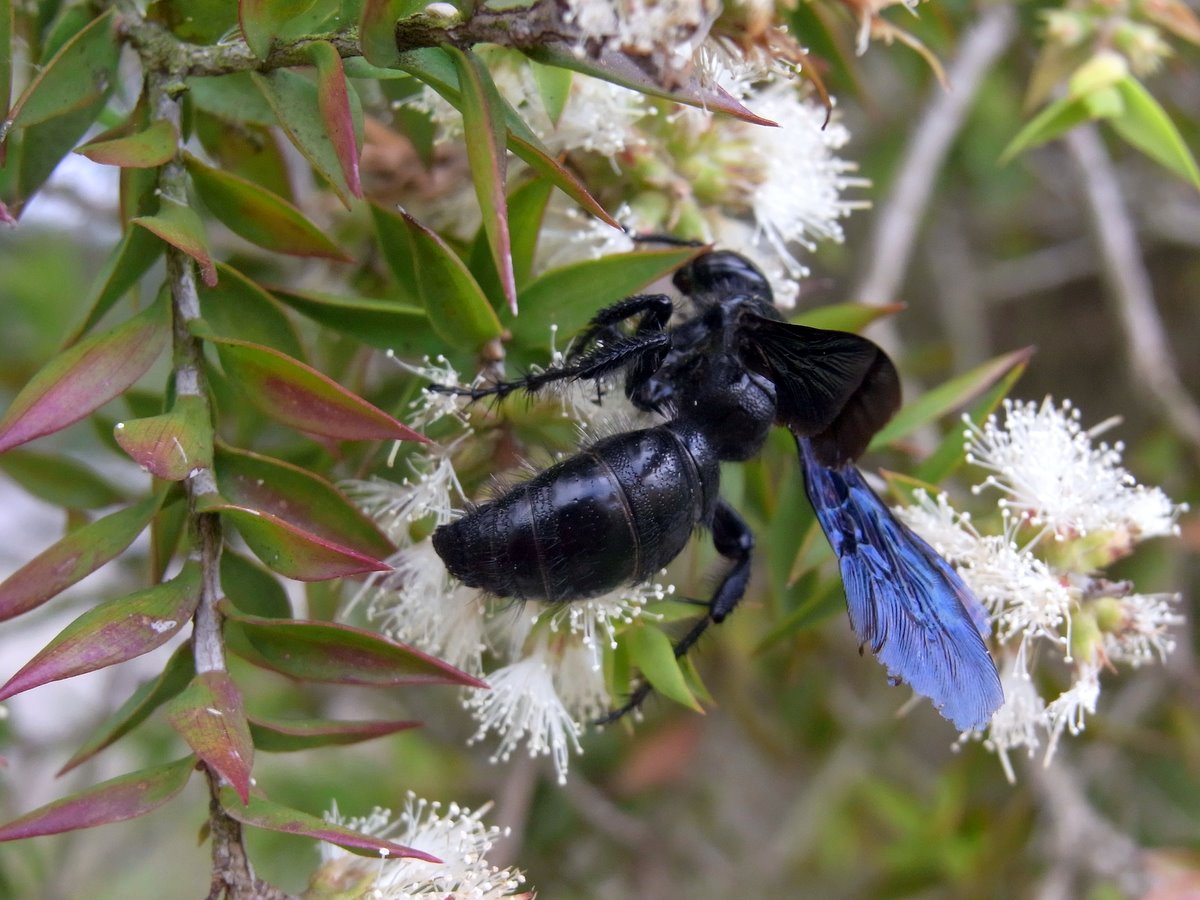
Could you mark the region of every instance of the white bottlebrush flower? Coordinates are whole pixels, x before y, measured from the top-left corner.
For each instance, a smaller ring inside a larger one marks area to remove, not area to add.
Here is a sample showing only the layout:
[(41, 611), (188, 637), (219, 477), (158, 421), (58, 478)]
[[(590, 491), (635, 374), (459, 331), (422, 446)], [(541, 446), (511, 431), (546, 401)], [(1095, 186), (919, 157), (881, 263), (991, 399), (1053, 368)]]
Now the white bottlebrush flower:
[(1119, 620), (1111, 629), (1105, 630), (1103, 637), (1104, 654), (1110, 662), (1125, 662), (1135, 667), (1157, 660), (1165, 661), (1166, 655), (1173, 651), (1175, 643), (1169, 628), (1185, 625), (1185, 618), (1176, 612), (1179, 596), (1163, 593), (1150, 594), (1131, 594), (1118, 598), (1109, 598), (1116, 609)]
[(557, 122), (551, 122), (543, 110), (539, 118), (544, 121), (540, 129), (535, 126), (547, 147), (554, 153), (582, 151), (595, 153), (613, 159), (630, 147), (643, 143), (644, 139), (635, 127), (638, 121), (652, 112), (644, 94), (602, 80), (581, 75), (574, 75), (568, 99)]
[[(1071, 608), (1074, 599), (1071, 592), (1045, 562), (1034, 556), (1029, 550), (1019, 548), (1008, 534), (984, 536), (978, 544), (976, 554), (961, 563), (960, 573), (979, 598), (991, 611), (999, 640), (1005, 643), (1015, 638), (1026, 639), (1041, 637), (1064, 643), (1068, 642)], [(1061, 634), (1065, 627), (1067, 634)]]
[(329, 889), (329, 895), (370, 897), (379, 900), (497, 900), (517, 896), (526, 878), (518, 868), (492, 866), (485, 856), (506, 831), (482, 823), (487, 808), (474, 812), (455, 803), (446, 805), (421, 799), (410, 793), (399, 817), (393, 820), (390, 811), (376, 808), (368, 817), (344, 819), (335, 807), (325, 816), (325, 820), (428, 853), (442, 860), (438, 863), (403, 857), (376, 859), (355, 855), (330, 844), (322, 844), (323, 864), (314, 877), (314, 885)]
[(981, 537), (970, 523), (970, 514), (957, 511), (951, 504), (947, 494), (942, 493), (933, 498), (925, 490), (918, 490), (914, 495), (914, 504), (894, 510), (898, 517), (907, 525), (919, 534), (941, 555), (952, 562), (974, 558), (979, 551), (978, 547)]
[(1046, 726), (1049, 734), (1044, 764), (1049, 765), (1055, 753), (1062, 734), (1067, 730), (1072, 735), (1078, 735), (1085, 728), (1085, 716), (1095, 713), (1100, 690), (1099, 675), (1099, 663), (1083, 663), (1078, 668), (1075, 680), (1071, 687), (1046, 707)]
[(365, 600), (367, 616), (381, 632), (395, 640), (414, 646), (468, 672), (478, 673), (482, 670), (481, 658), (485, 647), (485, 608), (478, 591), (461, 587), (450, 575), (428, 539), (399, 551), (387, 560), (394, 568), (381, 576), (372, 576), (347, 606), (347, 612)]
[(1162, 492), (1139, 487), (1133, 477), (1121, 465), (1121, 445), (1093, 444), (1093, 439), (1108, 423), (1086, 431), (1080, 423), (1081, 415), (1068, 401), (1056, 407), (1049, 396), (1040, 404), (1005, 400), (1003, 425), (992, 415), (982, 428), (971, 425), (968, 432), (968, 460), (992, 473), (978, 489), (993, 487), (1005, 494), (1001, 503), (1032, 525), (1050, 530), (1059, 540), (1096, 532), (1123, 532), (1137, 539), (1171, 532), (1181, 508), (1172, 506)]
[(349, 480), (342, 482), (343, 489), (364, 511), (376, 521), (394, 543), (403, 547), (411, 541), (409, 532), (412, 524), (429, 516), (439, 525), (449, 522), (453, 516), (456, 497), (462, 499), (464, 495), (449, 455), (423, 455), (418, 453), (410, 456), (406, 463), (409, 473), (398, 482), (377, 477), (366, 480)]
[[(413, 411), (408, 418), (410, 424), (417, 428), (424, 428), (443, 418), (450, 417), (464, 425), (468, 422), (465, 410), (470, 400), (458, 394), (422, 390), (419, 396), (409, 404)], [(423, 365), (418, 366), (407, 363), (395, 356), (394, 351), (388, 350), (386, 355), (403, 369), (431, 384), (446, 387), (460, 387), (461, 376), (445, 356), (439, 354), (434, 361), (427, 356), (423, 358)]]
[(597, 43), (609, 49), (618, 49), (640, 55), (663, 54), (662, 64), (671, 69), (681, 69), (689, 63), (694, 53), (706, 37), (711, 24), (720, 10), (720, 4), (712, 0), (618, 0), (614, 2), (600, 2), (596, 0), (566, 0), (565, 21), (579, 30), (584, 41)]
[(616, 635), (618, 625), (632, 623), (635, 619), (645, 614), (645, 606), (649, 603), (662, 600), (674, 593), (674, 586), (651, 582), (635, 586), (622, 586), (601, 596), (574, 601), (570, 603), (544, 607), (535, 614), (535, 618), (549, 615), (551, 631), (566, 629), (570, 634), (580, 636), (582, 644), (591, 654), (593, 668), (598, 670), (601, 664), (603, 644), (614, 650), (617, 646)]
[(986, 747), (997, 754), (1009, 783), (1015, 783), (1015, 775), (1009, 755), (1009, 751), (1025, 748), (1031, 759), (1040, 744), (1040, 731), (1045, 725), (1045, 705), (1026, 668), (1023, 654), (1018, 654), (1012, 658), (1001, 678), (1005, 702), (994, 715), (988, 727), (984, 741)]
[(478, 729), (471, 739), (472, 743), (483, 740), (489, 732), (495, 732), (500, 738), (499, 746), (491, 758), (493, 762), (507, 760), (523, 742), (531, 756), (551, 755), (560, 784), (566, 782), (570, 752), (582, 753), (579, 739), (582, 729), (563, 700), (554, 674), (559, 662), (543, 635), (528, 655), (486, 676), (490, 690), (469, 692), (463, 702), (479, 722)]
[[(626, 231), (611, 226), (580, 209), (558, 191), (549, 202), (539, 235), (534, 269), (537, 274), (587, 259), (596, 259), (612, 254), (631, 252), (636, 244)], [(623, 204), (613, 217), (635, 232), (639, 224), (632, 220), (630, 208)]]

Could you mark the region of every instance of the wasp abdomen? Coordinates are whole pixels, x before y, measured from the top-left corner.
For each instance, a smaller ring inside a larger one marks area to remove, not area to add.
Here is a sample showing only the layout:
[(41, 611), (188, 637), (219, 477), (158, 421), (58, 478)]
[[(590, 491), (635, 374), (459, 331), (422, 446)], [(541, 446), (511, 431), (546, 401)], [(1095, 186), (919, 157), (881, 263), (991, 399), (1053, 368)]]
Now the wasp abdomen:
[(671, 427), (661, 426), (602, 439), (589, 449), (547, 469), (493, 501), (477, 507), (455, 522), (436, 529), (432, 543), (450, 572), (466, 584), (503, 596), (559, 602), (600, 595), (622, 584), (641, 582), (670, 562), (684, 547), (696, 522), (704, 521), (718, 491), (718, 461), (693, 434), (682, 437)]

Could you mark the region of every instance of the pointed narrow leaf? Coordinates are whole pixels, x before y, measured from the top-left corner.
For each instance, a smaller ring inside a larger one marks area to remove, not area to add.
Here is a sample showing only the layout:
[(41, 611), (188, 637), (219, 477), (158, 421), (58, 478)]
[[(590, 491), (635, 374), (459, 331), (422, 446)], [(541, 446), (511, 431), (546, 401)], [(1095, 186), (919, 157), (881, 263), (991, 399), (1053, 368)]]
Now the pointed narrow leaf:
[(1093, 115), (1088, 106), (1086, 97), (1074, 97), (1068, 96), (1057, 99), (1049, 104), (1023, 127), (1019, 131), (1000, 154), (999, 163), (1003, 165), (1019, 154), (1063, 135), (1070, 130), (1092, 119)]
[[(330, 85), (316, 83), (298, 73), (283, 68), (264, 74), (252, 73), (253, 80), (276, 114), (288, 138), (314, 168), (333, 188), (347, 208), (353, 197), (361, 197), (361, 188), (358, 183), (357, 150), (352, 109), (344, 77), (342, 78), (340, 104), (330, 98)], [(324, 116), (335, 112), (330, 103), (336, 106), (338, 132), (334, 132)], [(340, 57), (331, 45), (325, 44), (337, 62), (340, 70)], [(353, 182), (345, 170), (348, 162), (352, 171)]]
[(107, 667), (142, 655), (165, 643), (189, 621), (199, 601), (201, 584), (199, 566), (190, 562), (175, 579), (127, 596), (104, 602), (81, 615), (69, 625), (0, 689), (0, 701), (40, 685)]
[[(917, 479), (933, 484), (939, 484), (965, 461), (966, 451), (963, 433), (957, 421), (937, 449), (922, 462), (914, 475)], [(972, 407), (968, 414), (971, 421), (980, 428), (985, 421), (1008, 395), (1027, 368), (1027, 361), (1021, 361), (991, 387)]]
[(339, 721), (314, 719), (292, 720), (249, 718), (250, 729), (256, 750), (267, 752), (292, 752), (328, 746), (348, 745), (418, 727), (421, 723), (413, 721)]
[(248, 558), (226, 548), (221, 555), (221, 588), (234, 606), (251, 614), (272, 618), (290, 618), (292, 614), (291, 604), (286, 590), (275, 575)]
[(157, 214), (150, 216), (140, 216), (133, 218), (131, 222), (144, 228), (192, 258), (199, 266), (203, 282), (210, 287), (216, 284), (217, 278), (215, 266), (209, 250), (203, 224), (196, 212), (189, 207), (164, 197)]
[(229, 816), (245, 825), (284, 833), (304, 836), (338, 845), (353, 853), (377, 859), (381, 857), (400, 857), (420, 859), (435, 863), (442, 862), (437, 857), (385, 840), (364, 835), (347, 828), (327, 822), (320, 818), (270, 801), (260, 796), (251, 796), (247, 804), (238, 803), (236, 793), (227, 787), (220, 790), (220, 803)]
[(603, 50), (597, 55), (577, 54), (571, 44), (564, 42), (545, 42), (534, 48), (525, 48), (524, 52), (532, 59), (545, 65), (556, 66), (574, 70), (650, 96), (662, 98), (703, 109), (724, 113), (756, 125), (773, 126), (777, 123), (759, 116), (744, 106), (734, 97), (717, 84), (704, 84), (693, 72), (684, 82), (674, 89), (663, 88), (662, 84), (665, 80), (660, 73), (648, 71), (645, 57), (636, 57), (619, 50)]
[(195, 758), (189, 757), (157, 767), (145, 769), (109, 780), (93, 787), (46, 805), (0, 827), (0, 841), (10, 841), (77, 830), (130, 819), (149, 813), (166, 803), (182, 790), (195, 766)]
[(92, 141), (76, 149), (75, 152), (101, 164), (133, 168), (150, 168), (162, 165), (174, 156), (178, 142), (178, 137), (173, 126), (168, 121), (160, 120), (153, 123), (144, 130), (128, 136), (101, 141)]
[(149, 418), (128, 420), (117, 424), (113, 431), (117, 442), (139, 466), (158, 478), (169, 481), (181, 481), (199, 468), (211, 468), (213, 452), (213, 428), (206, 403), (200, 397), (193, 395), (178, 396), (170, 412)]
[(306, 354), (297, 331), (286, 311), (271, 294), (237, 270), (223, 263), (217, 263), (220, 281), (213, 288), (201, 288), (199, 294), (204, 321), (219, 335), (269, 346), (301, 361), (305, 361)]
[(570, 69), (554, 66), (547, 66), (532, 60), (530, 62), (531, 70), (543, 106), (552, 123), (557, 125), (569, 99), (574, 74)]
[(314, 256), (340, 261), (351, 261), (350, 257), (327, 237), (324, 231), (311, 222), (295, 207), (280, 197), (249, 181), (232, 174), (206, 166), (189, 154), (184, 162), (200, 197), (215, 216), (232, 231), (252, 243), (275, 252), (299, 256)]
[(417, 268), (408, 225), (403, 217), (394, 211), (372, 203), (370, 207), (380, 250), (394, 278), (395, 287), (401, 298), (423, 308), (420, 292), (417, 282)]
[(58, 772), (56, 776), (61, 776), (97, 754), (145, 721), (153, 711), (176, 695), (187, 686), (194, 674), (191, 640), (179, 645), (158, 677), (141, 685), (118, 710), (103, 723)]
[(882, 305), (876, 304), (845, 303), (826, 305), (791, 317), (790, 321), (810, 327), (851, 332), (858, 332), (878, 319), (895, 314), (904, 310), (906, 304), (900, 303)]
[(344, 297), (320, 292), (274, 288), (272, 293), (279, 301), (317, 323), (382, 350), (394, 350), (400, 357), (434, 352), (441, 344), (424, 309), (397, 298)]
[(167, 720), (202, 761), (231, 784), (244, 804), (249, 801), (254, 748), (244, 712), (241, 692), (227, 672), (211, 671), (197, 674), (188, 687), (166, 706)]
[(467, 154), (473, 181), (483, 217), (483, 224), (504, 295), (512, 314), (517, 315), (517, 298), (511, 256), (506, 194), (507, 163), (504, 113), (499, 93), (484, 64), (476, 54), (448, 46), (446, 50), (455, 65), (458, 76)]
[(401, 210), (416, 265), (416, 279), (421, 298), (435, 331), (454, 347), (475, 351), (488, 341), (500, 336), (502, 332), (500, 321), (477, 283), (462, 261), (440, 237)]
[(153, 233), (143, 228), (133, 227), (125, 232), (120, 242), (109, 257), (94, 284), (85, 305), (89, 310), (87, 315), (64, 343), (69, 346), (97, 324), (103, 317), (138, 281), (149, 269), (162, 253), (163, 245)]
[(107, 97), (115, 85), (119, 48), (114, 31), (115, 13), (111, 9), (86, 26), (67, 42), (39, 71), (10, 110), (8, 117), (0, 128), (0, 141), (11, 127), (28, 127), (93, 105)]
[(514, 275), (519, 287), (523, 287), (531, 280), (534, 261), (545, 212), (553, 187), (552, 182), (542, 176), (521, 185), (513, 191), (509, 198), (509, 218)]
[(16, 449), (0, 455), (0, 470), (29, 493), (49, 503), (69, 509), (97, 509), (126, 501), (128, 497), (93, 470), (72, 458), (57, 454), (44, 454), (22, 449)]
[(145, 528), (161, 503), (161, 495), (151, 497), (75, 530), (0, 583), (0, 621), (9, 619), (35, 608), (97, 569), (126, 549)]
[(351, 194), (361, 199), (363, 195), (359, 171), (359, 140), (356, 134), (354, 108), (341, 57), (335, 47), (328, 42), (319, 41), (310, 45), (308, 52), (317, 69), (318, 107), (329, 138), (341, 167), (343, 178)]
[(596, 259), (584, 260), (544, 272), (525, 287), (522, 294), (523, 311), (519, 319), (510, 323), (516, 341), (527, 346), (543, 346), (548, 342), (551, 324), (558, 324), (560, 334), (571, 335), (583, 327), (597, 310), (635, 292), (674, 270), (700, 252), (699, 248), (666, 248), (614, 254)]
[(294, 19), (306, 13), (314, 4), (315, 0), (238, 0), (239, 19), (243, 35), (252, 52), (260, 59), (265, 59), (269, 53), (274, 39), (284, 27)]
[(221, 495), (235, 503), (273, 514), (312, 533), (376, 558), (385, 558), (395, 551), (395, 547), (373, 522), (336, 487), (316, 474), (282, 461), (224, 445), (217, 451), (216, 474)]
[(112, 330), (85, 340), (61, 352), (35, 375), (18, 394), (0, 421), (0, 452), (62, 429), (85, 417), (129, 388), (149, 369), (166, 344), (169, 336), (169, 307), (161, 298), (145, 310)]
[(985, 391), (1014, 368), (1027, 362), (1033, 352), (1032, 348), (1023, 348), (994, 358), (924, 394), (913, 402), (904, 406), (889, 423), (877, 433), (868, 448), (878, 449), (907, 436), (917, 429), (936, 420), (970, 402)]
[(217, 500), (209, 500), (201, 511), (219, 513), (223, 519), (235, 525), (251, 550), (273, 571), (290, 578), (302, 581), (319, 581), (379, 571), (387, 571), (390, 567), (387, 563), (305, 530), (270, 513)]
[[(538, 173), (548, 178), (568, 196), (586, 210), (614, 227), (621, 227), (600, 205), (577, 177), (563, 166), (549, 151), (511, 105), (501, 100), (504, 107), (509, 149)], [(426, 48), (403, 53), (398, 66), (430, 86), (458, 109), (462, 103), (457, 75), (454, 66), (445, 50), (441, 48)]]
[(1133, 76), (1127, 76), (1114, 85), (1123, 100), (1123, 111), (1108, 121), (1122, 138), (1165, 168), (1182, 178), (1196, 188), (1200, 188), (1200, 170), (1181, 134), (1157, 100)]
[(622, 643), (628, 643), (631, 661), (654, 689), (663, 695), (697, 712), (704, 711), (688, 687), (673, 649), (670, 639), (656, 627), (646, 625), (622, 633)]
[(234, 627), (242, 633), (261, 657), (260, 662), (273, 670), (303, 681), (385, 687), (412, 684), (450, 684), (475, 688), (487, 688), (484, 682), (412, 647), (396, 642), (374, 632), (335, 623), (297, 620), (280, 621), (241, 614), (225, 606), (227, 628)]
[(423, 0), (364, 0), (359, 25), (359, 34), (363, 57), (372, 65), (384, 68), (396, 67), (401, 58), (396, 41), (396, 22), (424, 8), (428, 4)]
[(340, 440), (409, 440), (428, 443), (428, 439), (310, 367), (274, 349), (249, 342), (205, 335), (217, 348), (223, 368), (249, 400), (274, 419), (299, 430)]

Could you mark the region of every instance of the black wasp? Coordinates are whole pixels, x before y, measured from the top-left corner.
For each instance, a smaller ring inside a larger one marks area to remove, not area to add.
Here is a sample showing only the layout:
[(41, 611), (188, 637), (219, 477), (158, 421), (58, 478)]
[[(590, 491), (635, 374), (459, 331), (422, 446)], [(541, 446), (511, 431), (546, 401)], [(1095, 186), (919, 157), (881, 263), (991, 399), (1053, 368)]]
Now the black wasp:
[[(717, 551), (732, 563), (707, 603), (707, 614), (676, 644), (676, 655), (685, 654), (711, 623), (719, 623), (734, 610), (748, 586), (754, 538), (743, 518), (719, 496), (719, 462), (747, 460), (759, 452), (773, 424), (787, 427), (796, 440), (809, 498), (839, 561), (854, 632), (886, 667), (893, 682), (907, 682), (961, 730), (984, 727), (1003, 700), (1000, 681), (984, 640), (990, 634), (985, 611), (957, 574), (928, 544), (895, 518), (852, 463), (900, 405), (899, 376), (881, 348), (861, 336), (786, 323), (776, 309), (767, 279), (748, 259), (729, 251), (703, 252), (675, 273), (674, 284), (694, 306), (692, 314), (672, 328), (673, 302), (664, 294), (631, 296), (597, 313), (562, 365), (511, 381), (454, 391), (475, 398), (536, 391), (558, 380), (597, 380), (623, 372), (626, 397), (639, 409), (660, 415), (663, 423), (603, 439), (434, 531), (433, 545), (451, 573), (465, 584), (504, 597), (564, 604), (646, 580), (679, 554), (698, 525), (710, 530)], [(637, 706), (650, 691), (644, 683), (611, 719)]]

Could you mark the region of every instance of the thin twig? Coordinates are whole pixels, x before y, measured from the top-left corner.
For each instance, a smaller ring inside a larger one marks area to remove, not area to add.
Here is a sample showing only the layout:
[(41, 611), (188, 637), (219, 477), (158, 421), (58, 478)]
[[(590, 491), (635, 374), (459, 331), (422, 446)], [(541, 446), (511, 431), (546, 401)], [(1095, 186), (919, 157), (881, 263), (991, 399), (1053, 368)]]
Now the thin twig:
[[(934, 184), (953, 141), (961, 130), (973, 99), (984, 77), (1001, 54), (1005, 52), (1016, 32), (1016, 16), (1009, 4), (999, 3), (988, 8), (963, 39), (959, 52), (947, 70), (948, 90), (936, 88), (909, 139), (898, 168), (899, 176), (875, 218), (869, 248), (863, 257), (870, 262), (852, 295), (861, 302), (884, 305), (894, 301), (901, 287), (930, 199)], [(885, 347), (895, 347), (897, 343), (894, 327), (887, 319), (875, 333)]]
[(1154, 303), (1152, 287), (1128, 208), (1121, 194), (1114, 167), (1094, 127), (1086, 126), (1071, 131), (1066, 138), (1066, 145), (1074, 162), (1089, 214), (1089, 223), (1097, 248), (1101, 270), (1122, 329), (1135, 382), (1163, 412), (1175, 430), (1200, 452), (1200, 408), (1181, 384), (1162, 322)]

